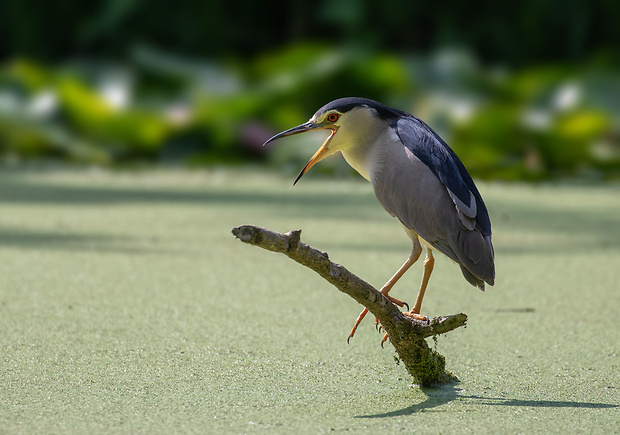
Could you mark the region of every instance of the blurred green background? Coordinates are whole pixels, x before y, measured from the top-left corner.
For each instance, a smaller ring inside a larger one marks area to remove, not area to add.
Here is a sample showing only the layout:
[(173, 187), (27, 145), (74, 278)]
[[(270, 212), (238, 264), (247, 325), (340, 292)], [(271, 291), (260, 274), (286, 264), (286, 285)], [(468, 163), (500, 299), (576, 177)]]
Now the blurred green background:
[[(306, 121), (324, 103), (343, 96), (365, 96), (411, 112), (433, 126), (457, 152), (475, 177), (488, 179), (531, 180), (572, 177), (592, 179), (618, 179), (620, 171), (620, 3), (609, 0), (528, 0), (510, 3), (492, 2), (355, 1), (351, 0), (264, 2), (243, 0), (226, 2), (119, 0), (77, 1), (1, 0), (0, 9), (0, 157), (6, 166), (32, 161), (54, 161), (112, 165), (155, 163), (197, 165), (250, 162), (303, 164), (311, 152), (304, 148), (260, 147), (271, 134)], [(321, 170), (337, 172), (339, 163), (329, 162)]]

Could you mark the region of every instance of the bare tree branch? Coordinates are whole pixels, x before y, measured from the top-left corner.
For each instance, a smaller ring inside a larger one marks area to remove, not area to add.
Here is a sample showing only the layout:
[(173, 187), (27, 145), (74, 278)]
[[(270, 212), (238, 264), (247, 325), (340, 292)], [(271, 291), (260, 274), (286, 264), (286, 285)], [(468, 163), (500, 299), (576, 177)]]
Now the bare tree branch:
[(283, 253), (295, 261), (313, 270), (341, 291), (345, 293), (367, 308), (378, 319), (388, 335), (407, 371), (412, 375), (415, 382), (423, 386), (454, 381), (457, 378), (445, 370), (445, 358), (429, 347), (424, 338), (445, 333), (464, 325), (468, 317), (463, 313), (449, 316), (437, 317), (428, 322), (418, 321), (403, 315), (397, 307), (372, 286), (348, 270), (343, 266), (330, 261), (327, 253), (316, 249), (300, 241), (301, 229), (284, 234), (253, 225), (243, 225), (232, 230), (233, 234), (242, 241), (271, 251)]

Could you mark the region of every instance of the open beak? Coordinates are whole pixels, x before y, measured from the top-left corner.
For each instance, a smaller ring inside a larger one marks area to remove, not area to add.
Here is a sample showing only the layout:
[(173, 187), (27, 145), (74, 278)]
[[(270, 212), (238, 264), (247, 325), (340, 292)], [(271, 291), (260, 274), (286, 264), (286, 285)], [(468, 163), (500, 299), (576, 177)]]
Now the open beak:
[[(293, 184), (294, 186), (300, 178), (314, 165), (325, 157), (331, 154), (331, 150), (328, 149), (328, 145), (336, 130), (332, 129), (331, 135), (329, 136), (318, 150), (312, 157), (304, 167), (296, 178)], [(310, 131), (323, 129), (327, 128), (319, 124), (315, 124), (310, 121), (308, 122), (280, 133), (267, 140), (263, 145), (265, 145), (275, 140), (283, 137)]]

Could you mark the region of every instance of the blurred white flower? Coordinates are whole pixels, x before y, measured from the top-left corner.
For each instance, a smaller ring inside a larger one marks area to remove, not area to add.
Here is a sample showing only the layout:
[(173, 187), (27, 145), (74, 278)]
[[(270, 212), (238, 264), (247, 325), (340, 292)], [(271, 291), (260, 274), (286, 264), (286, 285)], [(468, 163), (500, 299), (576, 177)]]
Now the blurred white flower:
[(45, 90), (38, 93), (32, 97), (27, 106), (28, 113), (36, 117), (41, 118), (48, 117), (52, 115), (56, 110), (58, 106), (58, 100), (56, 94), (51, 90)]
[(534, 130), (546, 130), (550, 128), (552, 120), (552, 116), (548, 111), (537, 109), (530, 109), (524, 111), (521, 120), (524, 126), (528, 127)]
[(556, 92), (553, 99), (553, 105), (556, 110), (561, 111), (566, 111), (575, 108), (579, 103), (581, 99), (582, 95), (582, 91), (581, 86), (574, 82), (568, 82), (559, 88)]
[(104, 72), (97, 86), (98, 92), (105, 101), (112, 107), (116, 109), (124, 109), (130, 106), (133, 98), (134, 78), (130, 71), (118, 68), (109, 70)]
[(129, 105), (130, 99), (130, 94), (129, 89), (126, 84), (118, 81), (111, 81), (111, 80), (103, 83), (99, 88), (99, 93), (108, 104), (114, 108), (119, 109), (125, 108)]

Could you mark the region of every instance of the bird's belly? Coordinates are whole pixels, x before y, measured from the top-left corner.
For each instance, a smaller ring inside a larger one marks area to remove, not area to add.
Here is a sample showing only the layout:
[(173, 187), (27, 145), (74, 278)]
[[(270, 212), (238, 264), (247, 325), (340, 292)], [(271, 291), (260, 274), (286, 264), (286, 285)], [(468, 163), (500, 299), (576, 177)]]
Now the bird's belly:
[[(435, 247), (429, 242), (423, 238), (412, 229), (408, 228), (401, 223), (405, 231), (410, 238), (414, 244), (418, 242), (424, 246), (428, 250), (432, 250), (437, 252), (437, 248)], [(454, 263), (458, 263), (454, 259), (447, 255), (446, 254), (446, 258), (450, 259)]]
[(407, 228), (404, 224), (400, 223), (409, 237), (412, 241), (419, 241), (421, 244), (430, 249), (434, 249), (430, 242), (429, 242), (424, 239), (412, 229), (411, 228)]

